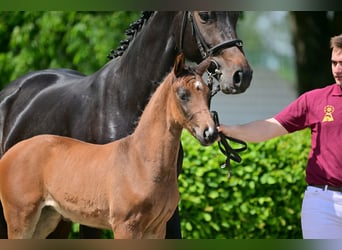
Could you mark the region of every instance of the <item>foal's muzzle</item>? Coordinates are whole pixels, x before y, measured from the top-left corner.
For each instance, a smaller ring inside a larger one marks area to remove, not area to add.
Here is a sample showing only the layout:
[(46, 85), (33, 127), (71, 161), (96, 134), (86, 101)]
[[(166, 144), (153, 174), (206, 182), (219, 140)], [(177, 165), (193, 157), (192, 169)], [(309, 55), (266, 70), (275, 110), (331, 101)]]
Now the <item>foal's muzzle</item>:
[(203, 139), (204, 140), (200, 141), (202, 145), (209, 145), (213, 143), (217, 140), (218, 136), (218, 131), (216, 127), (211, 127), (209, 126), (205, 128), (203, 132)]

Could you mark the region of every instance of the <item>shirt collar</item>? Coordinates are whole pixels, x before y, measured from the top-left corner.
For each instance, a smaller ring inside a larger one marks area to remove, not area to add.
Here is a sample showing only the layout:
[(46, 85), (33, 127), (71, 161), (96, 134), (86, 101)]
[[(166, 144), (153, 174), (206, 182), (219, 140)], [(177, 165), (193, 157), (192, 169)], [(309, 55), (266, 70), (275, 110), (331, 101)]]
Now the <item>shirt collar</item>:
[(332, 93), (333, 96), (342, 96), (342, 90), (340, 85), (334, 84), (333, 90)]

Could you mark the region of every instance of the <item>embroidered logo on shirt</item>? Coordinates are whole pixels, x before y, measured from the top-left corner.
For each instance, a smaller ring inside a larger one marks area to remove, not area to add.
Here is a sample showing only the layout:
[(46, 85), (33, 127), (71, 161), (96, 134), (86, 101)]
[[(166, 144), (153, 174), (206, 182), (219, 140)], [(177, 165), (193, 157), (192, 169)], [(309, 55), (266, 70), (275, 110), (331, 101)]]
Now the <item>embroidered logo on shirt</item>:
[(330, 105), (328, 105), (324, 107), (324, 112), (325, 114), (323, 119), (322, 122), (329, 122), (334, 121), (333, 115), (332, 114), (334, 111), (334, 107)]

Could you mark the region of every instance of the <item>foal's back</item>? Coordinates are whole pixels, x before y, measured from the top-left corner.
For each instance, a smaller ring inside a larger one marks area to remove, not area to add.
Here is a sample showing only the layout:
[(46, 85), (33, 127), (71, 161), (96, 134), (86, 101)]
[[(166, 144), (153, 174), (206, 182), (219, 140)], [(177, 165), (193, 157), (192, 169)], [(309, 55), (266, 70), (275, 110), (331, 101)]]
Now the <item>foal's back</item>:
[[(41, 192), (48, 192), (50, 187), (43, 188), (43, 183), (36, 180), (47, 180), (52, 177), (60, 179), (54, 183), (67, 188), (70, 184), (74, 183), (75, 179), (83, 179), (89, 174), (101, 173), (96, 169), (99, 164), (99, 159), (103, 158), (102, 162), (106, 160), (110, 154), (105, 145), (92, 144), (70, 138), (54, 135), (39, 135), (20, 142), (10, 149), (3, 157), (0, 162), (0, 189), (7, 183), (6, 187), (15, 186), (13, 178), (17, 178), (23, 180), (27, 180), (20, 187), (26, 192), (32, 186), (42, 186)], [(4, 195), (8, 192), (0, 191)]]
[[(6, 186), (15, 186), (14, 178), (26, 180), (21, 188), (27, 192), (28, 188), (33, 185), (37, 186), (42, 185), (42, 192), (50, 192), (49, 188), (56, 188), (52, 186), (43, 187), (45, 183), (51, 183), (70, 190), (70, 192), (78, 193), (76, 190), (72, 191), (75, 182), (81, 182), (83, 190), (88, 188), (86, 183), (93, 183), (98, 179), (105, 181), (106, 174), (110, 173), (107, 166), (112, 166), (115, 161), (114, 157), (126, 157), (127, 151), (124, 146), (127, 139), (123, 140), (119, 140), (114, 143), (104, 144), (105, 145), (87, 143), (76, 139), (54, 135), (39, 135), (20, 142), (10, 149), (0, 161), (0, 189), (7, 182)], [(46, 181), (41, 184), (38, 179)], [(6, 194), (2, 189), (1, 193)], [(120, 152), (114, 154), (112, 152)], [(8, 183), (14, 183), (10, 185)]]

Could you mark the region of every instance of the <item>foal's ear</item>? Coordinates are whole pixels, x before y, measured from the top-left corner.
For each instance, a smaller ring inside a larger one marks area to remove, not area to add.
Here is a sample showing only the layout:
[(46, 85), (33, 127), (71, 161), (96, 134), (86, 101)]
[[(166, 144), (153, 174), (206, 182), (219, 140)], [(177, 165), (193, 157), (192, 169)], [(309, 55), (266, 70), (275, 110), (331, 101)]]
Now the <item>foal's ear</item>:
[(209, 57), (208, 57), (199, 64), (194, 67), (194, 69), (197, 74), (202, 76), (204, 73), (208, 68), (211, 62), (211, 58)]
[(185, 67), (185, 59), (183, 53), (180, 53), (176, 58), (175, 63), (173, 69), (174, 73), (176, 77), (180, 76), (184, 71)]

